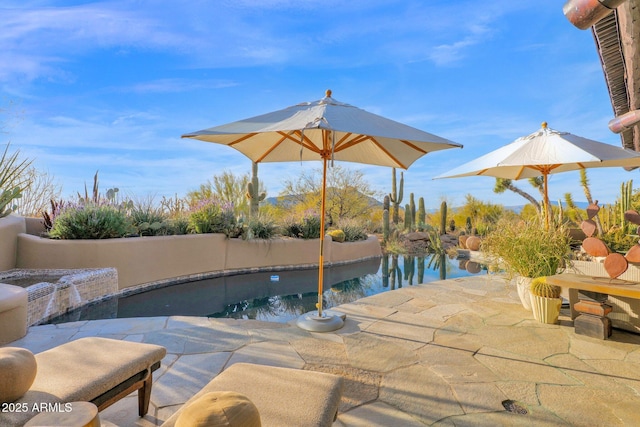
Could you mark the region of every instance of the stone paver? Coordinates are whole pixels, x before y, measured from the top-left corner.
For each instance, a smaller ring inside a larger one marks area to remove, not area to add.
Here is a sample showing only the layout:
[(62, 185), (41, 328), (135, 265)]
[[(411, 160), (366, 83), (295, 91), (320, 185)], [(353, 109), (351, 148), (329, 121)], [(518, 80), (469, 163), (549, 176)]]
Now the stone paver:
[[(336, 427), (381, 426), (485, 426), (640, 425), (640, 336), (616, 329), (609, 340), (597, 340), (575, 334), (570, 320), (564, 312), (558, 325), (543, 325), (535, 322), (531, 313), (523, 310), (513, 286), (498, 276), (475, 276), (406, 287), (333, 308), (348, 315), (344, 328), (331, 333), (312, 333), (299, 329), (294, 322), (283, 324), (252, 320), (214, 319), (182, 316), (71, 322), (66, 324), (31, 327), (27, 336), (10, 344), (39, 352), (84, 336), (98, 336), (164, 345), (168, 351), (161, 368), (155, 372), (149, 413), (143, 418), (137, 417), (137, 397), (133, 394), (101, 412), (101, 418), (121, 427), (150, 427), (160, 425), (188, 399), (223, 369), (237, 362), (248, 362), (333, 373), (346, 379)], [(526, 415), (507, 411), (509, 400), (526, 410)]]
[(414, 427), (424, 427), (425, 424), (409, 415), (394, 407), (381, 402), (377, 402), (370, 404), (361, 406), (341, 416), (338, 421), (334, 424), (334, 427), (387, 427), (391, 426)]
[(272, 366), (302, 369), (306, 363), (289, 343), (279, 342), (262, 342), (248, 345), (234, 352), (229, 362), (229, 366), (236, 363), (251, 363)]
[(406, 413), (415, 417), (428, 424), (435, 422), (448, 416), (463, 414), (464, 412), (451, 387), (447, 381), (431, 370), (428, 366), (414, 365), (406, 368), (399, 369), (385, 375), (381, 382), (379, 400), (396, 407)]
[(411, 344), (403, 344), (396, 341), (382, 338), (372, 334), (364, 333), (353, 335), (344, 337), (348, 360), (350, 364), (357, 368), (379, 372), (388, 372), (398, 368), (411, 365), (417, 363), (417, 356), (412, 349)]

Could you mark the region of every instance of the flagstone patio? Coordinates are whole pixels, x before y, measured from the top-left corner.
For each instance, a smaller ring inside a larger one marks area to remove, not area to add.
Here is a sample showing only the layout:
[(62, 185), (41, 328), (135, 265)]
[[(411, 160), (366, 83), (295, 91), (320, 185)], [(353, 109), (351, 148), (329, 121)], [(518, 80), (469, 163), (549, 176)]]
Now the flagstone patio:
[(499, 276), (483, 275), (435, 282), (403, 288), (369, 297), (334, 308), (347, 314), (345, 327), (333, 333), (310, 333), (292, 325), (249, 320), (215, 319), (181, 316), (89, 321), (31, 327), (26, 337), (11, 344), (39, 352), (73, 339), (90, 335), (158, 344), (166, 346), (168, 352), (159, 371), (155, 373), (149, 415), (137, 418), (137, 396), (131, 395), (101, 413), (101, 418), (122, 427), (160, 425), (190, 397), (226, 367), (239, 361), (334, 373), (347, 379), (335, 426), (466, 426), (527, 425), (546, 426), (640, 425), (640, 336), (616, 329), (609, 340), (603, 341), (575, 334), (566, 310), (557, 326), (540, 324), (520, 304), (514, 287)]

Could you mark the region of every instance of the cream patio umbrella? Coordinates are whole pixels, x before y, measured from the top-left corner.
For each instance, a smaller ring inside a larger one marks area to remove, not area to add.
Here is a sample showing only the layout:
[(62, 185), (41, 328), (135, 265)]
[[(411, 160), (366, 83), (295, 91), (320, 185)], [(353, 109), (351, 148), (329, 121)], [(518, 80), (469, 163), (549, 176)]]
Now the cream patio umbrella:
[(548, 189), (548, 175), (563, 172), (588, 168), (605, 167), (640, 167), (640, 153), (630, 150), (591, 140), (565, 132), (560, 132), (547, 127), (547, 123), (543, 122), (539, 130), (527, 136), (521, 137), (509, 144), (493, 151), (436, 177), (435, 179), (474, 176), (489, 176), (515, 180), (543, 176), (544, 182), (543, 188), (546, 223), (548, 228), (548, 208), (549, 204)]
[(326, 173), (329, 161), (335, 160), (401, 168), (406, 169), (416, 160), (429, 152), (463, 146), (448, 140), (335, 100), (328, 89), (325, 97), (318, 101), (301, 103), (281, 110), (183, 135), (182, 137), (226, 145), (236, 149), (255, 162), (277, 162), (323, 160), (323, 180), (321, 188), (321, 228), (318, 282), (318, 311), (301, 316), (297, 324), (304, 329), (319, 331), (335, 330), (342, 326), (342, 319), (337, 316), (324, 316), (322, 305), (323, 281)]

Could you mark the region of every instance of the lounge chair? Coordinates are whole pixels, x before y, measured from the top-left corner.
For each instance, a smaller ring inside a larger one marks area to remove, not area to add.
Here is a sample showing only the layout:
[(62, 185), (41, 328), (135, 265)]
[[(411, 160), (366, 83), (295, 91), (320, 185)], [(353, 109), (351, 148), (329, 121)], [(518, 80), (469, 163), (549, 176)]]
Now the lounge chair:
[(199, 398), (210, 392), (231, 391), (245, 395), (255, 406), (259, 413), (262, 427), (302, 426), (309, 427), (330, 427), (337, 416), (338, 406), (342, 395), (343, 379), (335, 375), (311, 371), (276, 367), (244, 363), (236, 363), (211, 380), (206, 386), (184, 404), (182, 408), (166, 421), (161, 427), (174, 427), (182, 411)]
[(38, 414), (42, 405), (80, 401), (93, 402), (101, 411), (120, 399), (137, 390), (138, 396), (139, 416), (147, 414), (152, 383), (152, 372), (160, 367), (160, 362), (167, 352), (164, 347), (156, 345), (93, 337), (88, 337), (69, 342), (35, 355), (37, 366), (37, 372), (34, 382), (26, 393), (22, 397), (15, 401), (13, 406), (26, 410), (22, 411), (0, 412), (0, 426), (20, 426)]

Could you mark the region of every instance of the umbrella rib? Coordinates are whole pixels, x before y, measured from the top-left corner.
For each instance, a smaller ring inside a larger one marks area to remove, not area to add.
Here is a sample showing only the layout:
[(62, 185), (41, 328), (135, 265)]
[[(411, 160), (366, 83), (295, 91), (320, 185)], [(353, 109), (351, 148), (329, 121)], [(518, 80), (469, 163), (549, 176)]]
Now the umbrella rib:
[[(349, 141), (347, 141), (350, 136), (351, 138), (352, 133), (350, 132), (348, 133), (347, 133), (343, 136), (336, 142), (334, 149), (334, 151), (340, 151), (341, 149), (342, 144), (349, 143), (353, 140)], [(354, 140), (357, 139), (358, 138), (354, 138)]]
[(255, 136), (258, 134), (256, 133), (250, 133), (245, 135), (244, 135), (228, 144), (230, 146), (232, 146), (245, 140)]
[(408, 169), (408, 167), (401, 162), (395, 157), (379, 143), (376, 139), (371, 137), (370, 140), (381, 150), (398, 165), (402, 168), (404, 169)]
[(285, 140), (288, 139), (288, 135), (280, 132), (276, 132), (282, 136), (282, 138), (276, 142), (268, 149), (258, 158), (254, 161), (257, 163), (261, 162), (263, 160)]
[(369, 136), (365, 135), (360, 135), (348, 141), (345, 140), (352, 134), (346, 134), (336, 145), (334, 151), (337, 152), (342, 151), (367, 140), (368, 139), (373, 139)]
[[(305, 135), (303, 141), (298, 140), (294, 138), (291, 134), (282, 132), (276, 132), (283, 137), (276, 142), (261, 156), (256, 160), (257, 164), (263, 160), (272, 152), (286, 140), (290, 140), (296, 143), (296, 144), (300, 144), (304, 147), (314, 152), (320, 152), (310, 141)], [(294, 134), (300, 135), (299, 131), (295, 131)]]
[(423, 154), (427, 154), (428, 152), (422, 149), (408, 141), (402, 140), (401, 141), (401, 142), (415, 150)]
[[(303, 147), (308, 149), (316, 153), (319, 153), (320, 151), (306, 135), (302, 140), (293, 138), (294, 137), (290, 134), (283, 134), (287, 138), (291, 140), (297, 144), (299, 144), (303, 145)], [(293, 133), (298, 137), (302, 137), (303, 135), (301, 131), (297, 130)]]

